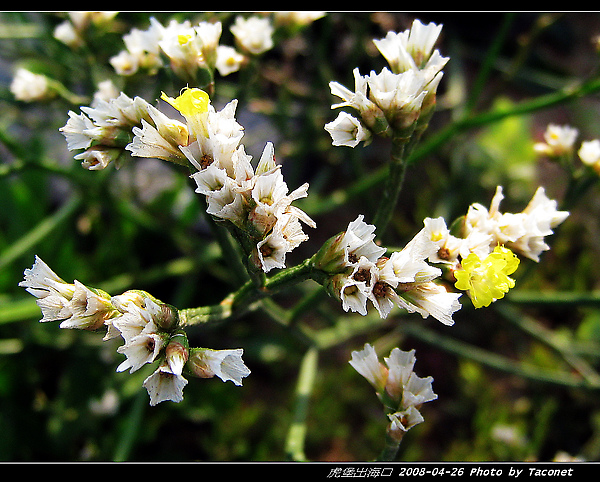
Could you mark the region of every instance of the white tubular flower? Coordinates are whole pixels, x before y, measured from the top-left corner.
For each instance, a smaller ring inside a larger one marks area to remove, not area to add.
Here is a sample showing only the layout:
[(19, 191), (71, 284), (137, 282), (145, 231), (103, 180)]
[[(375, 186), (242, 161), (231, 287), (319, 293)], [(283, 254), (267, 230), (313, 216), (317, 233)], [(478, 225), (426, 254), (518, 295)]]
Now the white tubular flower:
[(405, 410), (399, 411), (388, 415), (390, 422), (388, 429), (388, 433), (397, 440), (401, 439), (402, 433), (407, 431), (416, 425), (424, 421), (424, 419), (420, 412), (414, 406), (410, 406)]
[(89, 133), (95, 126), (91, 119), (90, 119), (84, 114), (76, 114), (70, 110), (68, 113), (69, 119), (64, 127), (60, 128), (59, 130), (64, 136), (66, 140), (68, 150), (88, 149), (94, 139)]
[(206, 348), (192, 348), (186, 366), (194, 375), (203, 378), (211, 378), (216, 375), (224, 382), (229, 380), (238, 386), (242, 386), (242, 379), (251, 373), (247, 366), (244, 364), (242, 359), (243, 349), (219, 350), (214, 350)]
[(154, 125), (152, 125), (142, 118), (142, 128), (136, 127), (133, 128), (134, 140), (124, 148), (131, 152), (133, 156), (149, 158), (154, 158), (161, 159), (180, 164), (187, 165), (187, 159), (179, 147), (187, 145), (188, 141), (189, 133), (186, 125), (176, 120), (171, 119), (157, 109), (148, 104), (148, 113), (152, 120)]
[(549, 124), (546, 129), (544, 136), (545, 142), (534, 143), (534, 149), (537, 153), (554, 157), (572, 152), (575, 141), (579, 133), (577, 129), (567, 125), (563, 125)]
[(139, 125), (142, 119), (146, 119), (150, 123), (151, 119), (148, 113), (149, 104), (143, 99), (137, 96), (132, 99), (121, 91), (118, 97), (107, 101), (99, 99), (94, 108), (85, 106), (81, 107), (81, 111), (90, 117), (96, 126), (105, 127), (117, 127), (129, 129), (133, 126)]
[(131, 374), (147, 363), (152, 363), (158, 356), (160, 351), (165, 345), (167, 340), (165, 336), (157, 333), (157, 329), (153, 322), (146, 325), (140, 334), (135, 336), (124, 345), (120, 346), (117, 350), (117, 352), (125, 355), (128, 358), (117, 367), (117, 372), (121, 372), (129, 369)]
[(398, 279), (395, 274), (390, 259), (385, 258), (381, 258), (376, 265), (378, 269), (374, 271), (374, 276), (371, 281), (372, 287), (368, 297), (379, 313), (381, 318), (387, 318), (392, 309), (395, 305), (402, 306), (402, 302), (395, 289), (398, 285)]
[(47, 77), (43, 75), (31, 72), (23, 68), (19, 68), (16, 72), (10, 86), (10, 90), (18, 101), (31, 102), (45, 100), (51, 97), (53, 94)]
[(166, 359), (157, 369), (154, 373), (145, 379), (143, 385), (147, 390), (150, 397), (150, 405), (154, 406), (164, 401), (171, 401), (179, 404), (183, 399), (183, 389), (189, 382), (179, 373), (175, 373)]
[(241, 16), (237, 16), (234, 24), (230, 29), (241, 49), (253, 55), (259, 55), (271, 49), (274, 46), (272, 37), (274, 32), (270, 19), (253, 16), (246, 18)]
[(364, 215), (359, 215), (355, 220), (349, 223), (342, 240), (341, 246), (344, 250), (346, 266), (352, 266), (363, 256), (372, 262), (375, 262), (388, 250), (384, 247), (379, 246), (374, 242), (376, 226), (363, 222)]
[(355, 147), (362, 141), (367, 143), (371, 140), (372, 136), (369, 130), (364, 126), (360, 120), (345, 112), (340, 112), (335, 120), (329, 123), (325, 124), (325, 128), (329, 133), (332, 139), (332, 146), (342, 146)]
[(82, 167), (89, 170), (101, 170), (107, 167), (112, 162), (118, 159), (121, 153), (121, 149), (103, 146), (89, 148), (85, 151), (75, 156), (74, 159), (82, 161)]
[(266, 237), (257, 244), (257, 251), (260, 264), (264, 272), (268, 272), (274, 268), (285, 268), (285, 263), (286, 255), (290, 250), (290, 245), (279, 229), (276, 226)]
[(78, 32), (73, 25), (69, 20), (65, 20), (56, 26), (53, 32), (53, 37), (59, 41), (72, 48), (77, 48), (83, 44), (83, 40)]
[(345, 311), (349, 311), (357, 312), (363, 315), (367, 315), (367, 302), (372, 296), (373, 287), (378, 280), (378, 268), (376, 264), (364, 256), (361, 256), (350, 275), (343, 277), (343, 283), (339, 290), (339, 296), (342, 302), (342, 306)]
[(24, 271), (24, 280), (20, 282), (19, 286), (24, 287), (26, 291), (36, 297), (43, 316), (40, 322), (61, 321), (60, 328), (75, 329), (96, 330), (106, 324), (110, 324), (110, 319), (119, 314), (111, 302), (110, 295), (101, 290), (90, 288), (75, 280), (73, 284), (67, 283), (57, 276), (37, 255), (34, 265)]
[(121, 314), (112, 321), (113, 326), (118, 329), (126, 344), (142, 333), (153, 333), (157, 331), (156, 321), (162, 316), (162, 309), (160, 305), (144, 292), (135, 290), (131, 290), (119, 295), (111, 297), (112, 303), (118, 309)]
[(376, 352), (373, 346), (367, 343), (362, 350), (352, 352), (349, 364), (373, 386), (377, 393), (381, 393), (385, 389), (388, 377), (388, 370), (379, 360)]

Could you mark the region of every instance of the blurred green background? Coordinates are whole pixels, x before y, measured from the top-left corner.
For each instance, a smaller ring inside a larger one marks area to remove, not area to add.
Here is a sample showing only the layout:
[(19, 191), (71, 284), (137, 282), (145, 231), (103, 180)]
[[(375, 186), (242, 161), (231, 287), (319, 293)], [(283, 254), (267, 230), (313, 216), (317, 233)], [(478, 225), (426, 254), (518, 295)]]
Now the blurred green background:
[[(217, 303), (237, 285), (203, 216), (203, 204), (184, 171), (160, 161), (139, 159), (95, 173), (80, 168), (58, 130), (79, 107), (60, 99), (39, 103), (16, 102), (8, 87), (17, 66), (25, 66), (59, 80), (75, 93), (90, 96), (98, 80), (111, 77), (130, 98), (137, 94), (153, 104), (162, 90), (172, 95), (185, 86), (167, 72), (118, 79), (107, 60), (123, 48), (122, 36), (133, 27), (147, 29), (149, 17), (223, 21), (222, 42), (231, 45), (234, 13), (119, 13), (109, 28), (90, 29), (86, 49), (73, 50), (52, 37), (53, 28), (66, 18), (65, 13), (3, 12), (0, 18), (0, 461), (265, 461), (286, 459), (286, 441), (296, 408), (295, 389), (306, 346), (261, 309), (235, 321), (193, 331), (191, 344), (218, 349), (244, 347), (244, 360), (252, 372), (241, 387), (215, 380), (191, 379), (179, 404), (166, 402), (150, 408), (142, 382), (152, 368), (131, 374), (114, 372), (123, 357), (115, 352), (118, 344), (102, 341), (103, 334), (62, 330), (55, 324), (40, 324), (36, 302), (17, 285), (37, 254), (65, 280), (77, 280), (116, 294), (131, 288), (147, 290), (159, 299), (182, 308)], [(596, 78), (600, 60), (593, 39), (600, 34), (600, 13), (330, 13), (299, 30), (279, 35), (275, 46), (249, 68), (217, 80), (216, 107), (238, 97), (237, 120), (245, 127), (245, 150), (257, 160), (266, 141), (272, 141), (290, 189), (309, 181), (309, 197), (297, 204), (318, 222), (311, 238), (288, 257), (290, 266), (301, 261), (361, 213), (370, 219), (390, 147), (380, 139), (365, 148), (333, 147), (323, 126), (337, 115), (327, 83), (335, 80), (351, 88), (355, 66), (363, 75), (386, 65), (371, 40), (409, 28), (414, 18), (445, 25), (436, 47), (449, 59), (438, 95), (438, 110), (422, 142), (422, 156), (410, 167), (386, 244), (400, 247), (421, 228), (423, 217), (444, 216), (450, 222), (475, 201), (488, 205), (498, 183), (505, 188), (504, 211), (521, 211), (540, 184), (550, 197), (562, 201), (571, 177), (556, 162), (536, 156), (532, 148), (550, 122), (579, 128), (580, 140), (600, 138), (600, 100), (596, 89), (584, 96), (571, 96), (568, 89)], [(308, 460), (373, 460), (384, 445), (385, 415), (370, 385), (349, 366), (350, 352), (372, 342), (384, 357), (394, 346), (417, 352), (416, 374), (434, 377), (433, 388), (440, 398), (422, 407), (425, 422), (411, 429), (400, 447), (399, 461), (552, 460), (563, 453), (587, 460), (600, 460), (600, 299), (598, 282), (600, 187), (593, 179), (587, 191), (567, 206), (572, 215), (557, 230), (539, 264), (524, 260), (516, 274), (517, 288), (489, 309), (474, 310), (466, 303), (452, 327), (398, 312), (369, 324), (360, 315), (348, 316), (310, 283), (276, 297), (285, 308), (312, 291), (311, 307), (302, 311), (298, 321), (323, 331), (347, 325), (349, 333), (321, 351), (308, 407), (304, 451)], [(531, 108), (468, 124), (463, 113), (509, 112), (522, 104)]]

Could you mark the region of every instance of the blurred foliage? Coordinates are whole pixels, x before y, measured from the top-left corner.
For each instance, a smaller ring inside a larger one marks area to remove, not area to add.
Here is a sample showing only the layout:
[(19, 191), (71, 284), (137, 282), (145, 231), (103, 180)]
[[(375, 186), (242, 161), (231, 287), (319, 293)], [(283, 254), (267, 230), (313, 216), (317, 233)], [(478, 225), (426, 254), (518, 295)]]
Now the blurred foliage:
[[(173, 93), (184, 87), (165, 70), (152, 77), (118, 78), (107, 61), (122, 49), (122, 35), (133, 27), (148, 28), (148, 17), (222, 20), (224, 42), (232, 44), (229, 26), (235, 13), (120, 12), (109, 29), (91, 29), (85, 49), (73, 50), (54, 39), (51, 32), (65, 17), (65, 13), (3, 12), (0, 16), (0, 341), (0, 461), (246, 461), (285, 460), (285, 440), (292, 418), (298, 369), (306, 348), (262, 311), (250, 313), (236, 323), (195, 330), (202, 347), (244, 346), (246, 362), (253, 372), (241, 388), (214, 380), (193, 380), (186, 388), (184, 401), (149, 407), (142, 382), (149, 372), (115, 373), (121, 355), (98, 334), (60, 330), (57, 324), (38, 324), (39, 308), (17, 284), (36, 253), (66, 280), (74, 279), (115, 292), (131, 288), (144, 289), (179, 308), (214, 303), (229, 292), (234, 281), (202, 216), (203, 207), (182, 170), (155, 160), (133, 159), (120, 170), (86, 171), (72, 158), (58, 129), (66, 123), (68, 110), (80, 107), (58, 98), (42, 104), (17, 102), (8, 89), (16, 67), (24, 65), (55, 78), (77, 95), (90, 95), (98, 81), (110, 77), (129, 96), (139, 95), (152, 103), (163, 91)], [(600, 460), (600, 405), (597, 389), (586, 385), (565, 354), (581, 357), (592, 369), (600, 368), (600, 305), (598, 277), (600, 193), (596, 182), (571, 208), (571, 217), (557, 231), (541, 263), (523, 262), (517, 277), (517, 289), (501, 303), (516, 311), (461, 309), (450, 329), (433, 320), (397, 314), (321, 352), (306, 423), (305, 453), (309, 460), (372, 460), (382, 448), (385, 418), (370, 386), (349, 366), (350, 352), (369, 341), (385, 352), (394, 347), (417, 350), (417, 374), (432, 377), (439, 399), (422, 409), (426, 421), (411, 430), (400, 447), (399, 460), (552, 460), (560, 451), (589, 460)], [(256, 158), (267, 140), (272, 141), (290, 187), (310, 182), (309, 197), (298, 204), (318, 221), (310, 240), (289, 257), (297, 263), (363, 212), (367, 219), (379, 185), (368, 180), (385, 165), (389, 146), (377, 140), (365, 148), (334, 148), (323, 124), (332, 120), (330, 80), (353, 86), (352, 69), (378, 70), (384, 65), (371, 40), (409, 27), (414, 18), (444, 24), (439, 50), (450, 58), (442, 83), (438, 110), (423, 141), (424, 145), (461, 115), (507, 14), (336, 12), (282, 38), (249, 69), (218, 79), (216, 106), (238, 97), (238, 120), (245, 128), (245, 149)], [(599, 97), (592, 94), (459, 130), (410, 167), (389, 237), (400, 246), (421, 227), (424, 216), (455, 219), (474, 201), (487, 205), (497, 184), (505, 185), (505, 210), (521, 210), (540, 184), (552, 198), (563, 199), (569, 178), (554, 162), (534, 156), (533, 147), (549, 122), (575, 125), (584, 139), (600, 137)], [(600, 14), (519, 13), (512, 17), (472, 111), (509, 110), (524, 100), (545, 96), (596, 74), (599, 60), (591, 39), (600, 33)], [(304, 314), (303, 321), (317, 327), (336, 326), (323, 308), (331, 302), (321, 296), (319, 305)], [(333, 194), (368, 181), (370, 187), (353, 191), (339, 204)], [(537, 377), (523, 365), (545, 369), (558, 376)], [(96, 408), (107, 396), (117, 400), (108, 412)], [(526, 330), (523, 320), (534, 320), (542, 334)], [(277, 298), (283, 304), (299, 294), (299, 290)], [(504, 365), (486, 354), (502, 356)]]

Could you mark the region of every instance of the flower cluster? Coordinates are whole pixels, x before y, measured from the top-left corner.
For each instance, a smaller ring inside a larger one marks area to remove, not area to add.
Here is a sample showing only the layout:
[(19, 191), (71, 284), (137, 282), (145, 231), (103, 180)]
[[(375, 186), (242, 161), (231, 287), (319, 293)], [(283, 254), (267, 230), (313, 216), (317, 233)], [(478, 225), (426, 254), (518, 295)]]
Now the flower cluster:
[(134, 128), (134, 140), (127, 148), (134, 156), (166, 158), (171, 156), (173, 146), (178, 146), (179, 156), (183, 156), (197, 171), (191, 175), (197, 186), (196, 192), (205, 195), (207, 200), (207, 213), (219, 219), (230, 222), (244, 238), (245, 247), (253, 265), (267, 272), (272, 269), (285, 267), (285, 255), (309, 237), (302, 231), (301, 221), (314, 228), (315, 222), (304, 212), (292, 205), (293, 201), (307, 196), (308, 184), (304, 184), (290, 193), (281, 173), (281, 166), (275, 163), (273, 143), (267, 142), (255, 171), (251, 164), (252, 157), (246, 153), (242, 142), (243, 128), (234, 120), (237, 101), (233, 100), (220, 111), (215, 111), (207, 94), (199, 89), (185, 89), (179, 97), (173, 98), (163, 95), (163, 99), (179, 111), (187, 123), (169, 120), (185, 133), (185, 141), (174, 144), (161, 133), (161, 125), (155, 128), (143, 121), (143, 128)]
[(433, 391), (432, 386), (433, 379), (431, 376), (424, 378), (417, 376), (413, 371), (416, 360), (414, 349), (406, 352), (396, 348), (391, 351), (390, 356), (384, 359), (385, 364), (381, 363), (373, 346), (367, 343), (361, 351), (352, 351), (350, 365), (374, 387), (379, 398), (386, 408), (389, 423), (387, 432), (395, 441), (400, 442), (405, 432), (424, 420), (419, 410), (424, 403), (438, 399)]
[(412, 312), (418, 312), (423, 317), (432, 316), (447, 325), (453, 325), (452, 314), (460, 308), (458, 298), (462, 295), (450, 292), (442, 285), (434, 281), (442, 275), (442, 270), (427, 263), (426, 259), (434, 254), (438, 247), (427, 237), (424, 228), (401, 250), (393, 252), (389, 257), (384, 256), (388, 249), (378, 246), (375, 242), (375, 226), (364, 223), (362, 214), (354, 221), (349, 224), (347, 230), (331, 238), (314, 257), (314, 266), (326, 273), (328, 277), (324, 283), (329, 292), (341, 300), (343, 309), (366, 315), (368, 301), (374, 306), (382, 318), (387, 317), (394, 305)]
[(60, 328), (96, 330), (106, 327), (107, 331), (104, 340), (120, 337), (125, 341), (116, 351), (127, 358), (116, 368), (118, 372), (128, 370), (132, 373), (149, 363), (158, 362), (158, 368), (142, 383), (149, 393), (151, 406), (166, 400), (177, 402), (183, 399), (183, 388), (189, 383), (183, 376), (184, 370), (197, 377), (208, 378), (216, 375), (224, 381), (230, 380), (240, 386), (243, 378), (251, 373), (241, 360), (242, 350), (212, 350), (204, 348), (189, 348), (187, 337), (181, 326), (177, 309), (156, 299), (144, 291), (132, 290), (112, 297), (104, 291), (88, 287), (77, 281), (72, 284), (67, 283), (55, 274), (37, 255), (33, 267), (25, 270), (24, 280), (18, 284), (35, 297), (43, 315), (41, 322), (60, 321)]
[(442, 69), (449, 59), (441, 56), (438, 50), (431, 51), (441, 31), (441, 25), (432, 24), (424, 25), (418, 20), (414, 20), (411, 29), (398, 33), (389, 31), (385, 38), (374, 40), (375, 45), (388, 62), (390, 69), (385, 66), (379, 74), (373, 71), (368, 75), (361, 75), (358, 68), (354, 69), (355, 88), (354, 92), (337, 82), (330, 82), (330, 90), (333, 95), (340, 98), (343, 102), (332, 105), (332, 108), (349, 107), (357, 111), (359, 118), (341, 111), (336, 119), (325, 126), (332, 138), (333, 144), (354, 147), (361, 142), (368, 143), (374, 134), (405, 140), (425, 129), (435, 108), (437, 89), (443, 74)]
[(525, 257), (538, 262), (541, 253), (549, 249), (544, 237), (553, 234), (552, 230), (566, 219), (570, 213), (557, 210), (557, 202), (548, 198), (543, 187), (539, 187), (525, 209), (519, 213), (504, 213), (500, 211), (500, 204), (503, 198), (502, 186), (498, 186), (489, 209), (478, 203), (473, 203), (461, 221), (456, 235), (451, 232), (443, 218), (425, 218), (424, 223), (424, 232), (426, 237), (435, 244), (436, 248), (428, 261), (446, 268), (456, 279), (456, 288), (467, 291), (475, 307), (488, 306), (491, 302), (503, 297), (506, 292), (514, 286), (514, 280), (508, 276), (517, 269), (519, 261), (515, 254)]
[(257, 55), (273, 48), (273, 27), (269, 18), (253, 16), (247, 18), (237, 16), (231, 30), (238, 48), (220, 44), (222, 29), (222, 23), (218, 21), (214, 22), (202, 21), (195, 26), (188, 20), (180, 22), (172, 18), (166, 26), (162, 24), (155, 18), (151, 18), (149, 28), (145, 30), (134, 28), (122, 38), (126, 48), (109, 60), (118, 75), (129, 76), (143, 70), (151, 74), (166, 65), (180, 78), (189, 82), (195, 82), (198, 78), (212, 79), (215, 69), (223, 76), (236, 72), (247, 62), (247, 55)]

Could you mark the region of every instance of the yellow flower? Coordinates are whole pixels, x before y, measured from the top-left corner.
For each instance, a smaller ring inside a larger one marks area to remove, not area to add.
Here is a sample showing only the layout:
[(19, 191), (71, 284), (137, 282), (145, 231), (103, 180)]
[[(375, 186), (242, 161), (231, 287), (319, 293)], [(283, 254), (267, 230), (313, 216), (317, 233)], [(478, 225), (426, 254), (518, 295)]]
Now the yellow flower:
[(489, 305), (494, 301), (503, 297), (507, 291), (515, 286), (515, 281), (508, 276), (515, 272), (519, 264), (519, 258), (509, 249), (499, 245), (489, 255), (482, 260), (477, 254), (472, 253), (463, 260), (461, 264), (462, 269), (456, 270), (455, 275), (456, 281), (455, 285), (457, 289), (468, 291), (474, 306), (478, 308)]
[(202, 90), (197, 88), (185, 88), (181, 94), (176, 98), (169, 97), (163, 91), (161, 98), (180, 112), (186, 120), (189, 128), (196, 137), (205, 132), (205, 123), (210, 103), (210, 98), (208, 94)]

